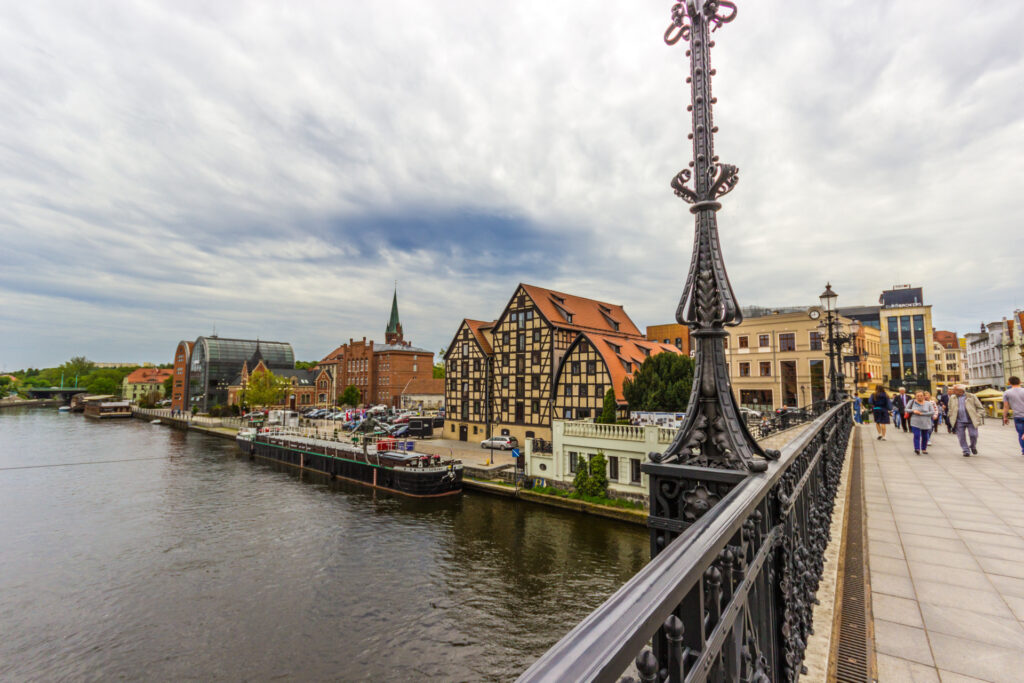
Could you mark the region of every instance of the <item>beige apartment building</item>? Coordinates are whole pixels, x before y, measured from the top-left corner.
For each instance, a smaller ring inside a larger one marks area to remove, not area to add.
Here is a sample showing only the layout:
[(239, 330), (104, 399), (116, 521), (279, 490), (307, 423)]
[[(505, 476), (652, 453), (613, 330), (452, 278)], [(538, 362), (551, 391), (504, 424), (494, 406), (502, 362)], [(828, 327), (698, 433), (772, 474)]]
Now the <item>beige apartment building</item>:
[(859, 359), (856, 364), (856, 383), (858, 395), (865, 396), (873, 390), (877, 384), (882, 383), (881, 333), (879, 329), (861, 324), (855, 340), (855, 352)]
[[(821, 326), (825, 315), (819, 306), (796, 310), (788, 309), (784, 312), (768, 312), (757, 317), (748, 317), (737, 327), (729, 328), (726, 353), (733, 389), (741, 406), (760, 411), (777, 409), (783, 406), (802, 406), (825, 399), (828, 393), (828, 359), (826, 355), (826, 332)], [(862, 361), (863, 367), (880, 371), (881, 358), (876, 354)], [(861, 345), (869, 354), (873, 344), (868, 331)], [(852, 320), (839, 315), (840, 325), (847, 330)], [(852, 389), (852, 362), (844, 372), (851, 378), (846, 387)], [(853, 355), (848, 346), (845, 355)], [(837, 366), (837, 373), (845, 370)]]

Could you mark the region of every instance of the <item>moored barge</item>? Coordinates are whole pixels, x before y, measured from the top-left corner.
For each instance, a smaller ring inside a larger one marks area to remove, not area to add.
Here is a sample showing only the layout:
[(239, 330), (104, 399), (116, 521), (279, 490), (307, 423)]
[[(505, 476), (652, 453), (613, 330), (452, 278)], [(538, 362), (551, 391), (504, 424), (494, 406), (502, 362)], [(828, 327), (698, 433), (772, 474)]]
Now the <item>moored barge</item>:
[(243, 453), (366, 485), (414, 497), (437, 497), (462, 493), (463, 465), (461, 461), (440, 456), (393, 450), (395, 441), (384, 440), (362, 447), (349, 443), (330, 439), (311, 430), (271, 429), (244, 429), (239, 432), (236, 442)]

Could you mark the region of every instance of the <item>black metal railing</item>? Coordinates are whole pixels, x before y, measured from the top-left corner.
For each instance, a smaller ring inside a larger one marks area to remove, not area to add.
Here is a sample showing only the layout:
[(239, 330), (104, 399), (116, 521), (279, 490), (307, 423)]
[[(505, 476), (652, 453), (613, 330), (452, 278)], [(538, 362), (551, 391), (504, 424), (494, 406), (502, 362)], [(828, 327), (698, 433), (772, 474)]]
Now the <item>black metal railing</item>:
[(750, 412), (745, 412), (745, 419), (749, 430), (759, 438), (763, 438), (773, 433), (812, 421), (827, 411), (832, 404), (826, 400), (821, 400), (805, 406), (799, 407), (785, 406), (775, 410), (757, 414)]
[(851, 406), (848, 400), (828, 410), (784, 448), (764, 472), (750, 474), (720, 469), (645, 462), (650, 481), (653, 560), (522, 674), (519, 681), (614, 681), (625, 674), (647, 681), (745, 681), (749, 682), (796, 681), (801, 673), (805, 647), (812, 630), (812, 611), (830, 536), (830, 520), (852, 423)]

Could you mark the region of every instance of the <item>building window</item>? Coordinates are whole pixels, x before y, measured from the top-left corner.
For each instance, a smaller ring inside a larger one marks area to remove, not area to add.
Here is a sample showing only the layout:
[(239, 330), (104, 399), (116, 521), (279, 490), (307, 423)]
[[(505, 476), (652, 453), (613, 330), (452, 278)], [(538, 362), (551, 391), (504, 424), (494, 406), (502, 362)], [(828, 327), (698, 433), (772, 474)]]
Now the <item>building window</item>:
[(771, 376), (771, 361), (761, 361), (759, 364), (759, 373), (761, 377)]
[(750, 377), (750, 362), (740, 362), (739, 365), (739, 377)]
[(517, 351), (525, 351), (526, 345), (526, 337), (524, 333), (517, 334)]
[(501, 385), (502, 389), (508, 389), (509, 387), (509, 378), (507, 375), (502, 377), (502, 380)]
[(502, 335), (502, 344), (506, 346), (509, 344), (510, 338), (510, 333), (508, 332), (503, 332)]
[(820, 332), (814, 331), (810, 331), (810, 350), (822, 350), (822, 337)]
[(540, 390), (540, 376), (535, 374), (531, 379), (531, 388), (534, 390)]
[(541, 340), (541, 329), (536, 327), (533, 331), (533, 341), (539, 343)]
[(481, 380), (479, 379), (474, 379), (473, 384), (473, 390), (477, 392), (481, 391)]
[(749, 348), (748, 336), (740, 336), (738, 339), (739, 348), (744, 349)]
[(475, 400), (477, 401), (474, 401), (474, 406), (473, 410), (476, 415), (480, 415), (481, 413), (481, 403), (479, 400)]
[(473, 361), (473, 370), (476, 371), (480, 371), (481, 367), (481, 362), (478, 358)]
[(758, 337), (758, 343), (760, 348), (766, 348), (770, 346), (769, 335), (767, 334), (760, 334)]
[(619, 460), (617, 456), (608, 456), (608, 479), (614, 481), (618, 481), (619, 464)]
[(596, 373), (597, 366), (596, 361), (587, 361), (586, 366), (586, 372), (591, 375)]
[(779, 348), (780, 352), (792, 351), (796, 351), (795, 333), (781, 333), (779, 336)]
[(507, 354), (502, 354), (502, 366), (504, 367), (508, 367), (510, 362), (509, 358), (509, 354), (505, 353)]
[(567, 396), (571, 396), (572, 394), (572, 389), (573, 385), (568, 383), (567, 382), (564, 386), (564, 395)]
[(578, 387), (578, 395), (581, 397), (587, 397), (588, 393), (587, 391), (588, 385), (584, 384), (580, 384)]
[(540, 407), (539, 400), (531, 400), (531, 412), (535, 415), (539, 415), (540, 411)]
[(641, 464), (640, 460), (636, 459), (630, 459), (630, 464), (631, 468), (630, 479), (631, 483), (640, 483), (641, 479)]
[(503, 411), (507, 411), (508, 409), (508, 399), (506, 398), (502, 398), (501, 401), (501, 410)]
[(564, 411), (563, 415), (564, 419), (569, 420), (573, 419), (572, 418), (572, 408), (565, 408)]
[[(579, 458), (577, 452), (568, 451), (569, 468), (569, 472), (573, 474), (577, 472)], [(571, 410), (567, 410), (567, 412), (571, 412)]]
[(570, 365), (570, 371), (572, 375), (580, 375), (580, 362), (576, 361), (572, 361)]

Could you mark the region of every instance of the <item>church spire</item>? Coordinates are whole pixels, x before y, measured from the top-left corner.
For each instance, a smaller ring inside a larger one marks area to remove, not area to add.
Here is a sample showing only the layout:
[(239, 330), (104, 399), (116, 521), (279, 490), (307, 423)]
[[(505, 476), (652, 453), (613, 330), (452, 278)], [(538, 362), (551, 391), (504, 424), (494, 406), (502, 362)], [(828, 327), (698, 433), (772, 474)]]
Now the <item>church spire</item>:
[(388, 344), (401, 344), (403, 341), (403, 335), (402, 326), (399, 317), (397, 298), (397, 284), (396, 282), (390, 316), (385, 335), (385, 342)]

